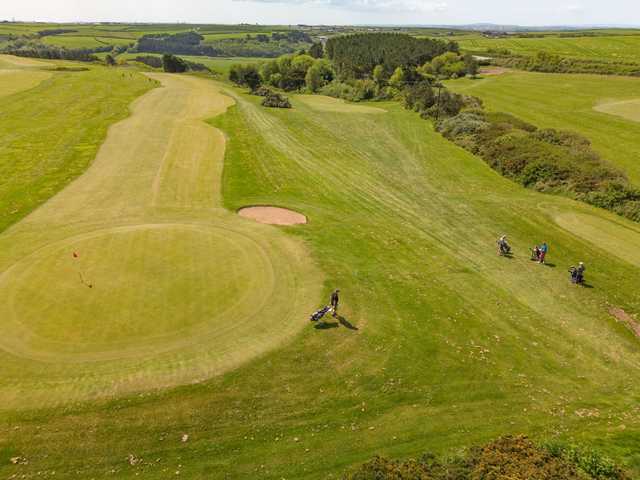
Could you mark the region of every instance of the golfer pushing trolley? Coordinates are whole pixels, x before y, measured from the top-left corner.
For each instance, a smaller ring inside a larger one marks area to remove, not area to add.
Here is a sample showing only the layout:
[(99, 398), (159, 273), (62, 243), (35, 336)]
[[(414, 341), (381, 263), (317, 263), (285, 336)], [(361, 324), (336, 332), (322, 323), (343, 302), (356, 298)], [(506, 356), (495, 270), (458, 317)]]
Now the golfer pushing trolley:
[(310, 318), (311, 321), (317, 321), (322, 319), (327, 313), (332, 312), (333, 317), (338, 317), (339, 295), (340, 291), (341, 290), (337, 289), (332, 292), (330, 299), (330, 304), (322, 308), (311, 315)]

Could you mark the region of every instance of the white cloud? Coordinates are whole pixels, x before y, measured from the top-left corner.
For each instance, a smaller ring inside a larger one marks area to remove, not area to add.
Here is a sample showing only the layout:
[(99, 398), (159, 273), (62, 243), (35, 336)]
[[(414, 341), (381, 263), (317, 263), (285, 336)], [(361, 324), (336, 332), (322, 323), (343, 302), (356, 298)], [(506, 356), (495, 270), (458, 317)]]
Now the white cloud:
[(239, 2), (272, 3), (317, 6), (364, 12), (443, 12), (448, 9), (448, 5), (445, 1), (405, 0), (233, 0)]

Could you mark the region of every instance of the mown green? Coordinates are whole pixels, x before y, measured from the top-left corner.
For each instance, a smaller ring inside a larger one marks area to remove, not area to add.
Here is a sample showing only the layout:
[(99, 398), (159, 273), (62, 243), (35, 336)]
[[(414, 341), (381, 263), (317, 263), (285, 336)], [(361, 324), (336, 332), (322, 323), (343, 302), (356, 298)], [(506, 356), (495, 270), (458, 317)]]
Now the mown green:
[[(338, 286), (342, 291), (342, 320), (308, 328), (291, 343), (229, 374), (206, 383), (116, 400), (1, 415), (0, 472), (5, 475), (56, 471), (56, 478), (104, 476), (163, 478), (178, 471), (188, 478), (327, 478), (378, 453), (400, 458), (426, 451), (449, 452), (508, 433), (527, 433), (538, 439), (569, 439), (596, 447), (640, 472), (637, 444), (640, 439), (640, 391), (634, 379), (640, 363), (640, 342), (608, 313), (612, 304), (634, 314), (640, 311), (638, 268), (610, 252), (610, 244), (591, 243), (556, 224), (556, 216), (571, 211), (611, 221), (611, 215), (571, 200), (530, 192), (499, 176), (481, 161), (435, 133), (428, 122), (392, 103), (379, 104), (387, 113), (332, 111), (294, 100), (293, 110), (268, 110), (258, 106), (259, 99), (232, 91), (238, 105), (212, 122), (226, 133), (228, 139), (223, 188), (224, 204), (231, 210), (250, 203), (288, 206), (309, 216), (308, 226), (284, 229), (305, 241), (327, 277), (325, 293)], [(570, 285), (566, 268), (578, 260), (587, 261), (589, 289)], [(547, 267), (530, 262), (527, 248), (545, 239), (551, 246)], [(516, 252), (513, 260), (496, 256), (494, 238), (507, 232)], [(30, 460), (28, 465), (11, 466), (6, 459), (19, 454)]]

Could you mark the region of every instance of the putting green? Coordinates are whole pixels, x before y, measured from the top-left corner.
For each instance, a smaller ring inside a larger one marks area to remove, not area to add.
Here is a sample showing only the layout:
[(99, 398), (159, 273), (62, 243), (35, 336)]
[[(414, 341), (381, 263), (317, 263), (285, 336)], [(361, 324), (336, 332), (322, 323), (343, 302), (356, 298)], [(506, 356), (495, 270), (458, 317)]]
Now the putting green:
[(630, 99), (632, 100), (605, 102), (599, 104), (594, 107), (594, 110), (604, 113), (618, 116), (633, 121), (640, 122), (640, 99)]
[(33, 70), (22, 70), (6, 69), (4, 70), (0, 70), (0, 98), (7, 96), (36, 87), (39, 84), (53, 75), (49, 72)]
[(297, 95), (293, 98), (299, 101), (315, 110), (326, 112), (345, 113), (366, 113), (373, 114), (386, 113), (386, 111), (382, 108), (359, 105), (345, 102), (344, 100), (326, 96), (318, 95)]
[(640, 229), (630, 222), (614, 218), (610, 220), (593, 215), (568, 212), (557, 215), (555, 219), (558, 224), (565, 229), (616, 256), (636, 266), (640, 265)]
[(0, 402), (6, 409), (55, 403), (203, 380), (237, 366), (287, 341), (306, 324), (306, 317), (318, 300), (322, 281), (303, 246), (274, 227), (258, 224), (221, 208), (219, 196), (225, 137), (203, 120), (223, 112), (233, 102), (212, 82), (192, 76), (151, 75), (163, 85), (134, 102), (132, 116), (113, 126), (94, 163), (85, 174), (35, 212), (0, 236), (0, 343), (8, 375), (0, 387)]

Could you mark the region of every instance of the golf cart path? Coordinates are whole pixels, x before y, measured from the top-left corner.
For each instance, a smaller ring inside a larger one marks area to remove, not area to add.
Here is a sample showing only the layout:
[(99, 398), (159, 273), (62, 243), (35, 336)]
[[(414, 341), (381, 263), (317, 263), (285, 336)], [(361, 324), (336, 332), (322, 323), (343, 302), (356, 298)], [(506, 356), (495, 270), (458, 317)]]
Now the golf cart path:
[(0, 386), (0, 403), (6, 408), (29, 408), (201, 381), (234, 368), (291, 340), (302, 328), (321, 291), (322, 278), (303, 245), (276, 228), (250, 221), (222, 208), (220, 191), (225, 145), (224, 134), (204, 121), (223, 112), (235, 102), (212, 81), (183, 75), (148, 74), (162, 85), (134, 101), (130, 117), (112, 126), (92, 165), (86, 172), (34, 212), (0, 236), (0, 358), (7, 369)]

